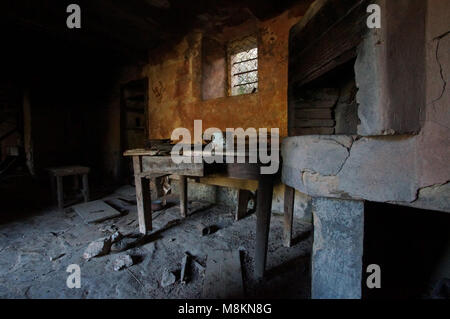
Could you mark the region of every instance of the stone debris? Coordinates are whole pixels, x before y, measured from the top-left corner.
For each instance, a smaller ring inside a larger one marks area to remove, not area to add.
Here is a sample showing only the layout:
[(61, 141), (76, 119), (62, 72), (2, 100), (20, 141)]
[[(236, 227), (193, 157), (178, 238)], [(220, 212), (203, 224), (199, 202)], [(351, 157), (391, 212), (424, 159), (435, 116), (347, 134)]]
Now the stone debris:
[(114, 232), (111, 236), (111, 242), (114, 243), (122, 239), (123, 237), (123, 235), (118, 231)]
[(198, 270), (200, 274), (204, 275), (206, 269), (207, 268), (198, 262), (199, 261), (194, 260), (194, 264), (197, 269)]
[(102, 238), (90, 243), (86, 249), (83, 255), (83, 258), (88, 260), (94, 257), (105, 255), (109, 253), (111, 246), (111, 238), (109, 237), (104, 237), (106, 238)]
[(49, 257), (50, 261), (54, 261), (66, 255), (64, 254), (66, 253), (62, 253), (60, 254), (55, 256), (51, 256)]
[(217, 225), (212, 225), (205, 227), (201, 228), (201, 232), (202, 236), (204, 236), (212, 234), (216, 232), (220, 229)]
[(123, 255), (121, 256), (120, 256), (113, 261), (113, 267), (114, 271), (119, 271), (125, 268), (127, 268), (133, 265), (134, 264), (133, 261), (132, 257), (129, 255)]
[(99, 228), (100, 231), (106, 233), (113, 233), (117, 231), (118, 229), (118, 228), (115, 224), (111, 224), (113, 225), (109, 225), (104, 227)]
[(161, 281), (161, 286), (164, 287), (170, 286), (176, 282), (176, 277), (172, 272), (167, 269), (164, 269)]
[(142, 236), (130, 235), (126, 236), (122, 236), (112, 243), (111, 250), (113, 252), (119, 252), (127, 250), (136, 246), (142, 238)]

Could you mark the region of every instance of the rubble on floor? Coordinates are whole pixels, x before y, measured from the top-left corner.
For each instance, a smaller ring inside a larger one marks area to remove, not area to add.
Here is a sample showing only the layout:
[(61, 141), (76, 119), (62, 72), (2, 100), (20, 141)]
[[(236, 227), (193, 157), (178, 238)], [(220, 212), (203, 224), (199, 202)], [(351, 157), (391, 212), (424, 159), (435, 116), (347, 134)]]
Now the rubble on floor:
[(114, 260), (113, 265), (114, 270), (117, 271), (121, 270), (125, 268), (131, 267), (133, 264), (133, 260), (131, 256), (129, 255), (123, 255), (118, 257)]
[[(138, 227), (136, 206), (132, 201), (132, 187), (121, 187), (120, 193), (114, 193), (101, 199), (106, 202), (115, 201), (125, 198), (130, 202), (122, 202), (126, 212), (117, 217), (105, 220), (98, 224), (86, 224), (78, 214), (69, 208), (62, 212), (55, 209), (38, 210), (33, 217), (0, 225), (0, 298), (198, 298), (202, 297), (210, 252), (215, 250), (240, 251), (243, 291), (244, 297), (309, 298), (309, 271), (311, 236), (302, 236), (310, 231), (312, 225), (295, 220), (294, 225), (294, 235), (304, 238), (291, 248), (283, 248), (283, 219), (281, 214), (273, 214), (269, 239), (267, 266), (267, 278), (263, 281), (257, 280), (253, 273), (256, 216), (251, 215), (235, 223), (233, 208), (198, 201), (189, 203), (191, 214), (185, 219), (181, 219), (176, 197), (168, 197), (166, 209), (153, 213), (153, 231), (145, 236), (138, 233)], [(66, 288), (67, 267), (73, 264), (79, 265), (81, 270), (81, 289)], [(218, 228), (204, 237), (201, 230), (213, 225)]]

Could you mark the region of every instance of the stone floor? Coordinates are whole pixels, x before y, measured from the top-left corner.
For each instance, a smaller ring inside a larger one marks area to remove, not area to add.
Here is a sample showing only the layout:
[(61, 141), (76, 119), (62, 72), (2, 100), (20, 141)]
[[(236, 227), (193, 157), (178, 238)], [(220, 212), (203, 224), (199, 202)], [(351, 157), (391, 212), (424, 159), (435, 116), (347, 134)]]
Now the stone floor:
[[(310, 298), (310, 277), (311, 225), (298, 221), (294, 222), (295, 245), (289, 249), (282, 246), (282, 232), (283, 220), (280, 214), (273, 214), (270, 232), (267, 267), (267, 275), (264, 281), (255, 280), (253, 273), (253, 264), (256, 216), (251, 215), (237, 222), (233, 218), (232, 209), (225, 206), (212, 205), (204, 202), (190, 202), (190, 217), (180, 220), (179, 207), (175, 197), (168, 197), (168, 208), (153, 213), (153, 231), (144, 242), (124, 252), (112, 253), (86, 261), (82, 256), (89, 243), (99, 238), (109, 235), (117, 229), (124, 235), (134, 233), (138, 230), (136, 209), (132, 187), (123, 187), (103, 199), (122, 211), (122, 216), (96, 224), (86, 224), (69, 206), (63, 213), (54, 208), (43, 208), (27, 213), (25, 217), (0, 224), (0, 298), (201, 298), (204, 275), (200, 268), (192, 267), (188, 284), (181, 284), (178, 278), (184, 253), (188, 251), (199, 264), (205, 266), (208, 251), (215, 249), (236, 249), (241, 251), (242, 269), (246, 298), (270, 297), (275, 298)], [(66, 285), (68, 274), (65, 269), (71, 264), (79, 264), (81, 271), (81, 289), (69, 289)], [(113, 261), (121, 254), (130, 254), (136, 264), (119, 272), (113, 270)], [(165, 268), (178, 274), (177, 281), (168, 287), (161, 287), (161, 279)], [(201, 228), (216, 225), (219, 229), (213, 234), (202, 236)]]

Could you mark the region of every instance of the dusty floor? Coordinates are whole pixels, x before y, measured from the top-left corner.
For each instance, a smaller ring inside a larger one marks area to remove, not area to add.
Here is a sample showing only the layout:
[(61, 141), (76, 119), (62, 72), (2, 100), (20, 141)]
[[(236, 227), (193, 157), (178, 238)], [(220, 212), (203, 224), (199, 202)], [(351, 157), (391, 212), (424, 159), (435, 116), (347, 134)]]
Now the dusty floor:
[[(251, 215), (235, 223), (231, 208), (199, 202), (190, 202), (191, 216), (181, 221), (177, 201), (169, 201), (171, 207), (153, 214), (153, 232), (142, 244), (123, 252), (113, 253), (86, 261), (81, 256), (90, 242), (110, 234), (116, 229), (125, 235), (138, 230), (133, 188), (123, 187), (103, 199), (122, 209), (123, 216), (97, 224), (84, 224), (82, 219), (69, 207), (62, 213), (53, 208), (42, 209), (21, 219), (9, 221), (0, 225), (0, 298), (201, 298), (204, 274), (193, 265), (190, 280), (187, 284), (181, 284), (179, 279), (173, 284), (164, 288), (160, 286), (164, 268), (179, 274), (184, 253), (189, 252), (199, 264), (206, 265), (207, 252), (212, 249), (239, 249), (241, 254), (245, 296), (249, 298), (267, 297), (278, 298), (309, 298), (311, 234), (311, 225), (296, 221), (294, 225), (295, 245), (291, 248), (282, 247), (282, 216), (273, 213), (271, 225), (267, 266), (267, 275), (264, 281), (255, 280), (253, 273), (253, 264), (256, 216)], [(70, 289), (66, 287), (67, 267), (71, 264), (78, 264), (81, 269), (81, 289)], [(120, 254), (130, 254), (136, 263), (128, 269), (114, 272), (112, 262)], [(201, 226), (217, 225), (219, 230), (213, 234), (201, 236)]]

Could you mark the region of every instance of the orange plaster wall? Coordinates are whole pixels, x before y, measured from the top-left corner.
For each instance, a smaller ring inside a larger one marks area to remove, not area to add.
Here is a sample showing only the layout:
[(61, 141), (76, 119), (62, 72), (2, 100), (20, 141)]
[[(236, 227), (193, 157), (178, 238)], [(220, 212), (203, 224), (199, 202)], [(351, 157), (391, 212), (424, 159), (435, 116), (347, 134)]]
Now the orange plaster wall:
[(158, 52), (158, 59), (151, 59), (145, 71), (149, 78), (149, 139), (170, 138), (172, 131), (178, 127), (185, 127), (193, 131), (194, 120), (199, 119), (203, 120), (203, 130), (209, 127), (216, 127), (222, 130), (241, 127), (245, 129), (249, 127), (260, 128), (279, 128), (281, 137), (287, 136), (287, 104), (288, 54), (289, 30), (297, 22), (304, 13), (304, 8), (293, 7), (276, 17), (262, 22), (258, 22), (259, 50), (259, 93), (206, 100), (202, 100), (202, 59), (201, 54), (202, 32), (191, 32), (169, 51)]

